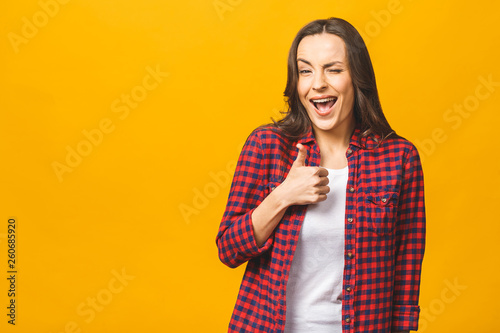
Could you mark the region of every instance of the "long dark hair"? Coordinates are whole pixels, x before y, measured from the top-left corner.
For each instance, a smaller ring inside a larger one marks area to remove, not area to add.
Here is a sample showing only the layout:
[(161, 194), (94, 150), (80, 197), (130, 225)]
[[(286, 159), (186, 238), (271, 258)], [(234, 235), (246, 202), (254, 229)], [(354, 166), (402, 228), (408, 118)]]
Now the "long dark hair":
[(290, 49), (288, 59), (288, 71), (287, 82), (284, 94), (288, 108), (283, 119), (276, 121), (272, 118), (274, 127), (278, 128), (287, 136), (292, 139), (296, 139), (308, 132), (311, 126), (311, 122), (304, 107), (300, 101), (297, 89), (298, 82), (297, 53), (298, 45), (304, 37), (324, 33), (329, 33), (339, 36), (344, 42), (346, 47), (348, 64), (354, 90), (354, 104), (353, 108), (355, 119), (361, 129), (362, 137), (373, 135), (379, 136), (379, 144), (388, 136), (395, 133), (390, 126), (384, 114), (380, 103), (373, 69), (370, 57), (364, 41), (356, 29), (349, 23), (342, 19), (333, 17), (328, 19), (315, 20), (302, 28), (295, 37)]

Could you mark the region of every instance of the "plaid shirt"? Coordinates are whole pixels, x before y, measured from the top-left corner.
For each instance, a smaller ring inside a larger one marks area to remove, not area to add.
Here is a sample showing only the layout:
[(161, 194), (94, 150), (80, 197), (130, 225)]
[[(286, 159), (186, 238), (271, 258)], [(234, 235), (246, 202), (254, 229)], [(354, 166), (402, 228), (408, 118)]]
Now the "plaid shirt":
[[(375, 137), (360, 137), (360, 130), (357, 126), (352, 134), (346, 154), (349, 172), (346, 193), (345, 222), (345, 238), (342, 313), (342, 331), (354, 333), (388, 333), (399, 330), (417, 330), (420, 309), (418, 305), (420, 278), (425, 242), (425, 216), (423, 174), (419, 156), (415, 146), (405, 139), (398, 136), (389, 137), (378, 146)], [(248, 261), (229, 326), (229, 332), (283, 332), (285, 323), (287, 279), (307, 205), (295, 205), (288, 208), (274, 232), (262, 246), (258, 247), (254, 238), (251, 215), (254, 210), (269, 193), (284, 180), (297, 154), (296, 142), (302, 143), (308, 151), (306, 165), (318, 166), (320, 162), (320, 152), (312, 131), (297, 141), (291, 141), (269, 128), (258, 128), (249, 136), (240, 155), (231, 187), (226, 209), (216, 239), (220, 260), (229, 267), (236, 267)]]

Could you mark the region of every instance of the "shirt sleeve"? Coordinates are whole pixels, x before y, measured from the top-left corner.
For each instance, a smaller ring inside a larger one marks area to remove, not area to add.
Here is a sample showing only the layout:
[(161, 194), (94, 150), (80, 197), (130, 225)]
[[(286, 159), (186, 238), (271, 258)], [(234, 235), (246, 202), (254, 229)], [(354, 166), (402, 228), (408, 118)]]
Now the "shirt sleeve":
[(254, 131), (248, 138), (239, 157), (232, 183), (226, 207), (216, 239), (220, 261), (228, 266), (234, 268), (268, 250), (272, 245), (274, 234), (259, 248), (256, 242), (253, 231), (252, 214), (255, 209), (263, 200), (265, 193), (264, 168), (264, 158), (258, 133), (258, 131)]
[(395, 275), (393, 301), (392, 331), (417, 330), (420, 309), (418, 305), (422, 262), (424, 253), (426, 226), (423, 173), (420, 158), (417, 149), (412, 145), (405, 162), (402, 186), (399, 200), (398, 217), (396, 228), (396, 242)]

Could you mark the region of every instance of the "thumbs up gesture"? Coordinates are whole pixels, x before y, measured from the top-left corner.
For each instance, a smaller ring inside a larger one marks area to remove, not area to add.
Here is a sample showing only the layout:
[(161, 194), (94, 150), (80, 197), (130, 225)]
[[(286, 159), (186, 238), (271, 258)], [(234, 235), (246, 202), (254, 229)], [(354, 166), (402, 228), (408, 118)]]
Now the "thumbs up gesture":
[(307, 150), (302, 144), (298, 143), (296, 147), (298, 148), (299, 152), (285, 180), (280, 186), (286, 194), (286, 198), (288, 205), (303, 205), (317, 203), (325, 200), (330, 189), (327, 185), (329, 181), (328, 178), (328, 172), (325, 168), (319, 167), (313, 167), (305, 166), (305, 162), (307, 155)]

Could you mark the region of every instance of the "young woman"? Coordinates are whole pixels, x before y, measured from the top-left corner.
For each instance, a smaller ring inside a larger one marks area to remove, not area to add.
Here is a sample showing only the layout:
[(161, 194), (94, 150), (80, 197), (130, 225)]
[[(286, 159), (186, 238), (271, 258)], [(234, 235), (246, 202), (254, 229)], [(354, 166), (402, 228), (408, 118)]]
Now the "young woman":
[(379, 100), (372, 64), (364, 42), (354, 27), (343, 19), (332, 18), (311, 22), (300, 30), (292, 43), (288, 60), (288, 78), (285, 93), (289, 108), (283, 120), (255, 129), (247, 139), (238, 162), (225, 211), (216, 240), (221, 261), (232, 268), (248, 262), (229, 327), (229, 332), (327, 332), (378, 333), (407, 332), (418, 328), (420, 278), (425, 242), (425, 217), (423, 175), (418, 153), (414, 145), (393, 132), (384, 115)]

